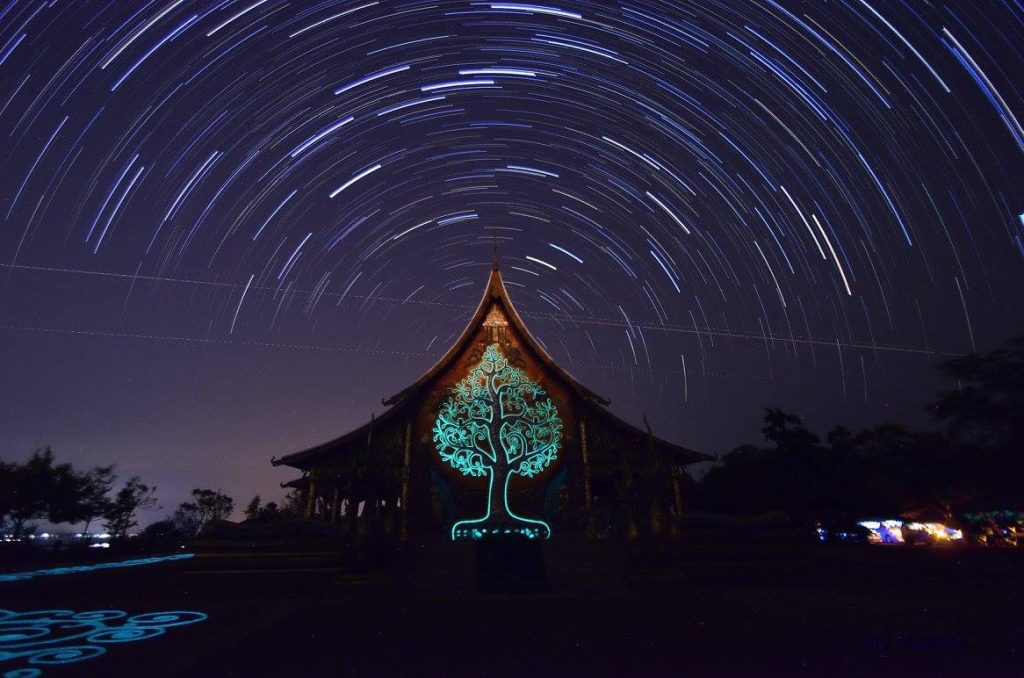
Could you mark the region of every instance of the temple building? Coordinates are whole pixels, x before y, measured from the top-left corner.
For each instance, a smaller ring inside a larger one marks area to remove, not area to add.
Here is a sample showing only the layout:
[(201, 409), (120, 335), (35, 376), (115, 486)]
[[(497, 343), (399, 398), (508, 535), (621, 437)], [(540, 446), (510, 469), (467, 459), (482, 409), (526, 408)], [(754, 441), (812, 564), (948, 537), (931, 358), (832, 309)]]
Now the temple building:
[(505, 533), (540, 539), (566, 533), (633, 539), (645, 536), (669, 538), (677, 533), (683, 505), (683, 467), (710, 457), (662, 439), (615, 416), (606, 407), (610, 402), (586, 388), (558, 365), (529, 331), (514, 307), (495, 262), (481, 300), (465, 330), (445, 355), (413, 384), (382, 402), (389, 408), (359, 428), (326, 443), (271, 461), (303, 471), (302, 477), (282, 485), (301, 489), (306, 517), (340, 524), (352, 534), (383, 534), (397, 539), (435, 534), (461, 540)]

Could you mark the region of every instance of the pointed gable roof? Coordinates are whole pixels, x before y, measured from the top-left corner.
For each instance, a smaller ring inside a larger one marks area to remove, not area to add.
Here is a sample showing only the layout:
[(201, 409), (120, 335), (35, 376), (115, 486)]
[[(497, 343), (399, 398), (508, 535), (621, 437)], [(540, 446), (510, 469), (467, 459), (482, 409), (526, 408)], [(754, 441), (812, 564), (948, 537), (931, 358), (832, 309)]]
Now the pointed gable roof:
[(550, 373), (581, 398), (585, 409), (596, 415), (639, 443), (645, 440), (657, 447), (671, 452), (685, 464), (714, 460), (710, 456), (659, 438), (621, 419), (605, 408), (611, 401), (585, 387), (558, 365), (543, 346), (529, 331), (513, 305), (503, 281), (496, 258), (482, 298), (463, 332), (445, 354), (426, 372), (412, 384), (398, 393), (381, 401), (389, 408), (382, 415), (340, 437), (309, 449), (271, 460), (274, 466), (285, 465), (306, 469), (315, 463), (316, 459), (339, 450), (361, 439), (369, 440), (375, 425), (380, 426), (399, 413), (406, 411), (416, 395), (442, 374), (464, 351), (473, 340), (481, 326), (510, 324), (522, 341)]
[(472, 340), (480, 326), (501, 322), (503, 315), (530, 349), (549, 370), (586, 401), (607, 405), (610, 401), (584, 387), (573, 376), (557, 365), (551, 356), (529, 331), (513, 305), (503, 281), (497, 261), (495, 260), (484, 293), (473, 315), (459, 338), (439, 360), (415, 382), (395, 395), (382, 400), (382, 404), (390, 406), (398, 404), (427, 385), (447, 368), (464, 350)]

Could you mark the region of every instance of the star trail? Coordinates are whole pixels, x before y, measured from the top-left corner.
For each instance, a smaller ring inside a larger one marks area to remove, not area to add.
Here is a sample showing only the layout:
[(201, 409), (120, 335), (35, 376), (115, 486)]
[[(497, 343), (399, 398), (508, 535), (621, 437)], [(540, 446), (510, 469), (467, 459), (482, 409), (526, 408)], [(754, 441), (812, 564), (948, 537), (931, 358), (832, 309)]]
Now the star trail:
[(5, 455), (48, 443), (89, 461), (116, 461), (176, 490), (170, 470), (200, 467), (240, 495), (269, 490), (279, 477), (265, 459), (337, 436), (380, 410), (379, 399), (415, 380), (455, 339), (476, 303), (496, 248), (510, 292), (536, 336), (558, 361), (634, 421), (647, 411), (661, 436), (718, 453), (756, 431), (759, 407), (781, 403), (810, 416), (811, 424), (915, 418), (936, 384), (930, 365), (945, 357), (991, 348), (1024, 330), (1020, 291), (1024, 278), (1024, 6), (1019, 0), (956, 2), (937, 0), (673, 0), (669, 2), (286, 1), (280, 0), (54, 2), (9, 0), (0, 4), (0, 283)]

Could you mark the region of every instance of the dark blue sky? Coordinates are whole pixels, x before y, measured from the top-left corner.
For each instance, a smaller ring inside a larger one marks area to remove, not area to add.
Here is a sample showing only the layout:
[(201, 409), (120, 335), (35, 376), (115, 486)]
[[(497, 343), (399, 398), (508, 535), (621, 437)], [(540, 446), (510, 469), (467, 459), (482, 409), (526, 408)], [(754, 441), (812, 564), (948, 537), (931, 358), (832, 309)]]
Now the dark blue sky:
[(195, 486), (221, 487), (242, 502), (255, 493), (275, 498), (289, 471), (271, 468), (267, 460), (343, 434), (430, 366), (460, 331), (483, 288), (496, 238), (509, 291), (533, 331), (557, 360), (633, 422), (646, 412), (657, 434), (717, 455), (758, 436), (760, 409), (770, 404), (796, 411), (821, 432), (838, 421), (854, 427), (890, 420), (925, 426), (923, 405), (942, 383), (932, 366), (947, 356), (992, 348), (1024, 330), (1020, 291), (1024, 278), (1024, 81), (1024, 7), (1016, 0), (977, 2), (706, 0), (699, 2), (307, 2), (263, 0), (52, 3), (16, 0), (0, 4), (0, 200), (0, 453), (7, 460), (46, 444), (77, 464), (111, 463), (156, 485), (168, 511)]

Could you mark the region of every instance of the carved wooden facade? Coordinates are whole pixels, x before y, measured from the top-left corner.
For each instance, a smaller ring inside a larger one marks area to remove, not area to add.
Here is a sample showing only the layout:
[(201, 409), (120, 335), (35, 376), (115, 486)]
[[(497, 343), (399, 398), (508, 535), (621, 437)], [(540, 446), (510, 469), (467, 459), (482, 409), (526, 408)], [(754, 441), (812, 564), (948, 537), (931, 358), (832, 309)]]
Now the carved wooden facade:
[(617, 418), (605, 408), (609, 402), (584, 387), (559, 367), (530, 333), (513, 306), (496, 264), (480, 303), (467, 327), (449, 351), (414, 384), (383, 402), (390, 408), (363, 426), (339, 438), (310, 449), (273, 460), (273, 465), (286, 465), (303, 471), (303, 477), (285, 485), (302, 489), (306, 516), (347, 525), (353, 534), (372, 531), (403, 538), (413, 534), (442, 533), (456, 521), (479, 511), (486, 498), (486, 481), (464, 476), (440, 460), (432, 432), (440, 406), (456, 384), (478, 365), (487, 346), (496, 343), (510, 364), (543, 387), (557, 408), (563, 427), (559, 457), (535, 478), (514, 478), (508, 488), (519, 512), (542, 517), (556, 534), (577, 530), (595, 536), (636, 537), (644, 533), (669, 535), (682, 509), (681, 473), (684, 465), (707, 460), (708, 456), (660, 439)]

